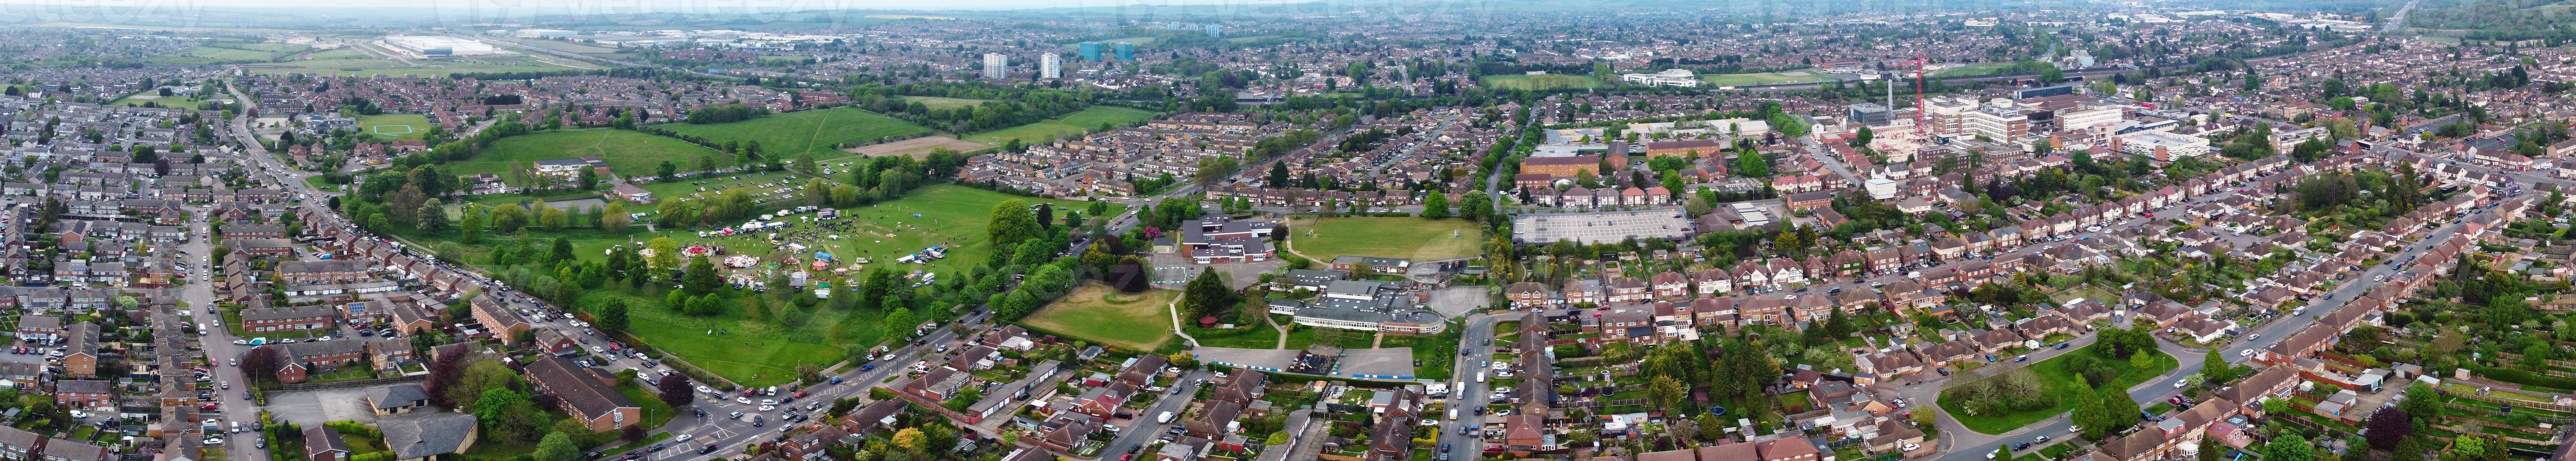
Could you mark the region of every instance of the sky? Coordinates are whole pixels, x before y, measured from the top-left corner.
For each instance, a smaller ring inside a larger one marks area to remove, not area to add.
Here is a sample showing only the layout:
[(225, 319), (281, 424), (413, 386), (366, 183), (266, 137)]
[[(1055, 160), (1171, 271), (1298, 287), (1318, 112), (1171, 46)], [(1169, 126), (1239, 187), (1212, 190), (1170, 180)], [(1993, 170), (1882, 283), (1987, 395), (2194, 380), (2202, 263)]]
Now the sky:
[(181, 10), (212, 8), (318, 8), (323, 9), (402, 8), (571, 11), (599, 12), (608, 11), (634, 12), (640, 9), (659, 12), (765, 12), (830, 9), (889, 10), (979, 10), (1035, 8), (1229, 4), (1273, 4), (1303, 0), (886, 0), (0, 0), (0, 5), (21, 8), (71, 7), (78, 8)]

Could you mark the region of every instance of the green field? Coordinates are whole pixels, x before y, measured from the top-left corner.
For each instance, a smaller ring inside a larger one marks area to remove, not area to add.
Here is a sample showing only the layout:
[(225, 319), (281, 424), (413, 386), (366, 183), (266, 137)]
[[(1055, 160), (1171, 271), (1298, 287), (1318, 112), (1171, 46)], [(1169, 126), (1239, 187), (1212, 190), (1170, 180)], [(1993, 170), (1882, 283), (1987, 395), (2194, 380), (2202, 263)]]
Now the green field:
[(1831, 80), (1831, 78), (1815, 74), (1796, 71), (1791, 71), (1801, 75), (1790, 75), (1782, 73), (1707, 74), (1701, 75), (1699, 79), (1711, 86), (1740, 86), (1803, 83), (1807, 83)]
[(1485, 86), (1502, 90), (1545, 90), (1575, 88), (1592, 88), (1600, 86), (1600, 82), (1591, 76), (1585, 75), (1489, 75), (1482, 77), (1481, 82)]
[(1064, 297), (1033, 313), (1022, 322), (1034, 328), (1112, 346), (1150, 352), (1172, 337), (1172, 320), (1168, 305), (1180, 296), (1177, 290), (1153, 289), (1137, 294), (1121, 293), (1105, 285), (1085, 284)]
[[(539, 132), (502, 138), (470, 160), (450, 162), (452, 170), (460, 176), (494, 172), (516, 184), (522, 182), (516, 169), (530, 168), (538, 160), (568, 159), (601, 154), (615, 174), (629, 177), (654, 175), (658, 163), (667, 160), (680, 165), (682, 171), (694, 171), (701, 156), (718, 154), (714, 150), (674, 139), (633, 131), (608, 129)], [(730, 156), (719, 156), (718, 164), (731, 165)]]
[[(2154, 352), (2157, 361), (2153, 366), (2142, 369), (2131, 366), (2129, 360), (2112, 358), (2100, 344), (2083, 347), (2029, 366), (2044, 386), (2044, 395), (2062, 396), (2053, 408), (1996, 415), (1972, 416), (1963, 411), (1961, 404), (1943, 396), (1939, 403), (1942, 409), (1968, 429), (1987, 434), (2002, 434), (2068, 412), (2075, 406), (2074, 400), (2063, 396), (2094, 396), (2094, 389), (2082, 389), (2075, 383), (2078, 379), (2075, 372), (2066, 368), (2066, 358), (2080, 354), (2098, 354), (2100, 365), (2114, 369), (2112, 382), (2096, 385), (2125, 390), (2178, 367), (2178, 360), (2160, 351)], [(2007, 361), (1987, 365), (1999, 369), (1996, 365), (2012, 363)], [(2002, 371), (1988, 371), (1989, 377)]]
[(1977, 76), (1998, 74), (2013, 66), (2013, 63), (1972, 63), (1932, 72), (1933, 77)]
[(1018, 139), (1027, 144), (1040, 144), (1053, 140), (1079, 136), (1098, 129), (1104, 124), (1119, 127), (1128, 126), (1150, 120), (1153, 116), (1153, 112), (1121, 107), (1093, 106), (1083, 110), (1060, 117), (1034, 123), (969, 135), (965, 139), (993, 144), (1004, 144), (1011, 139)]
[(829, 109), (781, 113), (746, 121), (714, 124), (673, 123), (655, 126), (679, 134), (704, 138), (720, 143), (727, 141), (759, 142), (761, 154), (793, 159), (810, 152), (820, 160), (848, 155), (835, 149), (836, 145), (847, 143), (870, 143), (929, 132), (925, 127), (855, 108), (842, 107)]
[(423, 114), (381, 114), (359, 116), (358, 125), (361, 132), (371, 134), (375, 140), (421, 140), (432, 125)]
[(197, 46), (171, 53), (153, 56), (145, 60), (149, 62), (164, 64), (193, 64), (198, 65), (252, 63), (265, 63), (280, 55), (270, 51), (214, 46)]
[(983, 99), (975, 99), (919, 96), (921, 97), (906, 97), (902, 99), (907, 103), (918, 102), (929, 108), (938, 109), (950, 109), (976, 106), (988, 101)]
[[(748, 187), (765, 190), (780, 187), (801, 187), (809, 176), (786, 171), (736, 174), (712, 178), (691, 178), (687, 180), (655, 182), (638, 186), (654, 193), (655, 197), (663, 199), (680, 198), (700, 198), (713, 195), (723, 190), (738, 187)], [(771, 184), (766, 189), (761, 184)], [(644, 209), (629, 207), (640, 211)]]
[(248, 72), (264, 74), (300, 73), (348, 76), (370, 76), (374, 75), (435, 77), (458, 73), (543, 72), (577, 70), (577, 68), (552, 64), (524, 55), (458, 58), (434, 60), (416, 60), (410, 65), (388, 59), (361, 59), (345, 54), (334, 54), (335, 58), (348, 55), (349, 59), (310, 59), (243, 67)]
[(1447, 259), (1475, 255), (1485, 240), (1477, 223), (1462, 219), (1431, 219), (1415, 217), (1366, 217), (1346, 218), (1295, 218), (1289, 226), (1289, 247), (1298, 254), (1325, 262), (1342, 255), (1405, 258), (1418, 261)]
[[(1087, 204), (1069, 201), (1030, 199), (956, 185), (940, 184), (920, 187), (898, 200), (844, 210), (846, 229), (828, 230), (796, 220), (781, 220), (797, 224), (780, 232), (792, 235), (809, 229), (814, 237), (788, 240), (809, 246), (804, 252), (778, 250), (764, 237), (747, 234), (702, 237), (692, 228), (645, 232), (640, 224), (625, 235), (596, 230), (524, 231), (541, 242), (559, 237), (569, 240), (580, 259), (596, 260), (611, 247), (666, 236), (683, 245), (723, 245), (733, 254), (766, 258), (805, 257), (816, 250), (834, 253), (847, 265), (868, 257), (868, 266), (885, 267), (905, 273), (916, 271), (956, 273), (987, 260), (995, 248), (985, 240), (984, 228), (992, 206), (1009, 199), (1056, 203), (1078, 210)], [(771, 385), (787, 382), (797, 364), (831, 365), (876, 344), (882, 338), (881, 313), (873, 310), (799, 309), (769, 297), (738, 294), (728, 300), (726, 314), (700, 317), (680, 314), (662, 305), (669, 286), (638, 287), (615, 283), (585, 292), (579, 306), (597, 306), (615, 297), (630, 304), (630, 331), (646, 343), (744, 385)], [(457, 245), (463, 259), (487, 271), (503, 270), (486, 266), (491, 248), (516, 241), (496, 235), (477, 245)], [(900, 264), (891, 260), (933, 245), (949, 247), (948, 258), (926, 264)], [(456, 230), (443, 235), (425, 235), (413, 230), (397, 230), (394, 234), (418, 244), (456, 238)], [(479, 202), (507, 206), (517, 196), (490, 196), (493, 200)], [(817, 276), (838, 286), (841, 275), (826, 271)], [(1123, 213), (1124, 207), (1111, 202), (1111, 214)], [(629, 207), (633, 213), (651, 210), (650, 205)], [(792, 180), (794, 176), (778, 173), (777, 179)], [(756, 319), (748, 311), (762, 309)], [(710, 335), (709, 330), (730, 331)]]
[(144, 92), (122, 98), (110, 103), (114, 105), (140, 107), (148, 102), (153, 103), (160, 107), (188, 109), (197, 109), (203, 101), (189, 96), (176, 96), (162, 97), (150, 92)]

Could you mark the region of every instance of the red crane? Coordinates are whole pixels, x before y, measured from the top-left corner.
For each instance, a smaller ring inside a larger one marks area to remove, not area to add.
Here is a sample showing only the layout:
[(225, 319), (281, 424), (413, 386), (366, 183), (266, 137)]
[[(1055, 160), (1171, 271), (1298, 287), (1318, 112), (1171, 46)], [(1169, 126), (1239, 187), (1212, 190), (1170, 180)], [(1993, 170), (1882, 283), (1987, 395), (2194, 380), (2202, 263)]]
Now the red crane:
[(1924, 69), (1928, 61), (1919, 51), (1913, 60), (1895, 64), (1896, 68), (1900, 69), (1906, 66), (1912, 66), (1915, 70), (1914, 75), (1916, 114), (1915, 119), (1916, 123), (1915, 132), (1919, 134), (1925, 133), (1928, 128), (1924, 123), (1924, 117), (1925, 107), (1923, 99), (1923, 89)]

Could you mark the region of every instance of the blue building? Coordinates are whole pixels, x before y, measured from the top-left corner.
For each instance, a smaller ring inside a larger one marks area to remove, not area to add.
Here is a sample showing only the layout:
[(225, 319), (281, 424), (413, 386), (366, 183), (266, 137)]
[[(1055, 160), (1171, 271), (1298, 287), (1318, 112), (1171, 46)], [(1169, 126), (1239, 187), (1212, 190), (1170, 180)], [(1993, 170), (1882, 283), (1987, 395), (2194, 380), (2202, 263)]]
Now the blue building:
[(1096, 42), (1081, 42), (1078, 47), (1080, 59), (1084, 61), (1101, 61), (1101, 45)]
[(1203, 29), (1206, 34), (1213, 38), (1222, 38), (1222, 26), (1215, 24), (1207, 24)]
[(1131, 43), (1125, 42), (1118, 42), (1115, 48), (1116, 58), (1121, 61), (1134, 61), (1135, 46)]

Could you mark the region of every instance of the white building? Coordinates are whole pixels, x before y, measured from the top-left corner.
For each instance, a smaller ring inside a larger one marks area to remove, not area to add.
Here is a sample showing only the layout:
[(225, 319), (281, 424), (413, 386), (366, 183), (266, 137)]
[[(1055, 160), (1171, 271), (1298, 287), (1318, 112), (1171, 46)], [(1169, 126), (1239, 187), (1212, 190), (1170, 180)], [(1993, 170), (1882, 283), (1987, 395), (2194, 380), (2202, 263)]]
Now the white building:
[(1900, 183), (1886, 178), (1872, 178), (1865, 182), (1865, 188), (1873, 200), (1889, 200), (1897, 197)]
[(1000, 79), (1007, 78), (1008, 60), (1007, 56), (999, 53), (988, 53), (984, 55), (983, 78), (988, 79)]
[(1042, 54), (1040, 61), (1040, 78), (1062, 78), (1061, 59), (1060, 55), (1053, 53)]
[(1624, 74), (1620, 77), (1623, 82), (1653, 86), (1697, 87), (1701, 82), (1692, 70), (1676, 68), (1650, 74), (1636, 73)]
[(2111, 105), (2096, 105), (2087, 107), (2057, 112), (2059, 122), (2058, 129), (2065, 132), (2084, 131), (2099, 134), (2096, 127), (2106, 127), (2123, 120), (2125, 111), (2119, 106)]
[(2204, 156), (2210, 152), (2210, 143), (2206, 138), (2161, 131), (2137, 131), (2112, 137), (2114, 149), (2124, 153), (2146, 155), (2159, 164), (2166, 163), (2178, 158)]
[(515, 37), (526, 38), (534, 38), (547, 39), (564, 37), (568, 37), (577, 34), (573, 31), (568, 30), (546, 29), (522, 29), (515, 32)]

